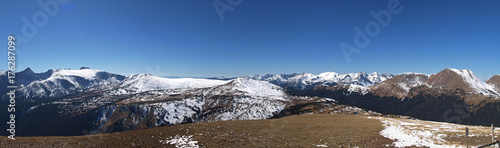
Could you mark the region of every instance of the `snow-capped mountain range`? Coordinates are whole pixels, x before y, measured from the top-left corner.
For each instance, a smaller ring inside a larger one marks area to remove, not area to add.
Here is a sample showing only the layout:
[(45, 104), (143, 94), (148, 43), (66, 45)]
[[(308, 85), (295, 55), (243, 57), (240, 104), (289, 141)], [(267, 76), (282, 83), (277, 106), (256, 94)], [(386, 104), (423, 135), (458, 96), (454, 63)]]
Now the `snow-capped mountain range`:
[[(191, 122), (234, 120), (242, 120), (265, 119), (272, 117), (284, 109), (286, 105), (291, 102), (291, 97), (286, 94), (281, 87), (265, 81), (261, 81), (245, 78), (237, 78), (220, 85), (211, 82), (219, 83), (225, 81), (212, 80), (208, 81), (215, 86), (199, 88), (185, 88), (186, 85), (177, 85), (181, 87), (170, 87), (171, 89), (159, 89), (135, 93), (111, 94), (105, 91), (98, 93), (94, 92), (83, 95), (71, 96), (67, 98), (40, 104), (32, 107), (26, 112), (28, 119), (24, 123), (32, 123), (30, 117), (39, 114), (50, 114), (50, 118), (55, 118), (44, 124), (51, 124), (51, 122), (68, 122), (63, 119), (73, 120), (92, 121), (83, 127), (91, 127), (86, 130), (89, 134), (107, 132), (112, 132), (149, 127), (161, 126)], [(75, 117), (75, 115), (86, 115), (86, 118), (82, 119)], [(148, 75), (143, 75), (149, 79), (159, 79)], [(199, 87), (202, 85), (191, 85), (194, 87)], [(45, 110), (56, 111), (46, 113)], [(39, 122), (37, 126), (45, 126)]]
[(405, 73), (395, 76), (391, 79), (387, 80), (368, 88), (371, 92), (380, 96), (394, 96), (400, 98), (404, 98), (409, 96), (410, 91), (412, 88), (421, 87), (438, 90), (452, 90), (459, 89), (463, 90), (469, 94), (478, 94), (492, 97), (496, 98), (500, 97), (499, 89), (496, 85), (498, 81), (494, 81), (498, 79), (498, 75), (491, 78), (487, 82), (482, 81), (471, 71), (466, 69), (462, 70), (448, 68), (436, 74), (409, 73)]
[[(472, 71), (447, 68), (437, 74), (405, 73), (395, 76), (391, 74), (381, 74), (376, 72), (369, 74), (363, 72), (343, 74), (339, 74), (334, 72), (326, 72), (316, 75), (308, 73), (252, 75), (252, 76), (239, 77), (261, 81), (266, 81), (287, 89), (304, 90), (311, 89), (317, 86), (325, 86), (348, 85), (350, 91), (366, 93), (370, 92), (384, 96), (394, 96), (402, 98), (406, 96), (412, 88), (424, 85), (430, 88), (441, 89), (450, 89), (459, 88), (479, 94), (494, 96), (500, 96), (498, 80), (500, 76), (496, 75), (485, 82), (481, 81)], [(42, 73), (35, 73), (29, 68), (23, 71), (17, 73), (19, 89), (19, 96), (26, 98), (51, 98), (95, 90), (111, 90), (110, 95), (129, 94), (139, 93), (152, 90), (175, 89), (186, 89), (205, 88), (225, 84), (236, 78), (225, 78), (225, 77), (206, 79), (182, 78), (166, 78), (154, 76), (147, 74), (133, 74), (127, 77), (120, 75), (98, 70), (83, 67), (79, 70), (59, 69), (54, 71), (52, 70)]]
[(260, 75), (248, 76), (247, 78), (264, 81), (267, 81), (280, 86), (285, 87), (290, 87), (298, 90), (311, 89), (318, 85), (329, 86), (334, 86), (339, 84), (352, 85), (360, 86), (365, 87), (371, 86), (380, 82), (384, 81), (393, 77), (393, 74), (381, 74), (376, 72), (369, 74), (363, 72), (343, 74), (339, 74), (334, 72), (326, 72), (316, 75), (308, 73), (294, 74), (274, 74)]
[[(316, 75), (308, 73), (295, 74), (275, 74), (257, 75), (241, 77), (260, 81), (266, 81), (287, 89), (304, 90), (311, 89), (317, 86), (335, 86), (340, 84), (349, 86), (349, 91), (360, 92), (364, 94), (369, 92), (383, 96), (395, 96), (401, 98), (406, 97), (412, 88), (424, 85), (427, 87), (437, 89), (452, 89), (459, 88), (469, 92), (492, 96), (500, 96), (498, 80), (500, 76), (496, 75), (485, 82), (481, 81), (472, 71), (447, 68), (439, 73), (435, 74), (405, 73), (394, 76), (391, 74), (381, 74), (376, 72), (369, 74), (363, 72), (343, 74), (339, 74), (334, 72), (326, 72)], [(152, 90), (175, 89), (190, 89), (210, 87), (227, 83), (236, 78), (217, 78), (205, 79), (183, 78), (166, 78), (154, 76), (147, 74), (133, 74), (127, 77), (99, 70), (83, 67), (79, 70), (59, 69), (54, 71), (52, 69), (42, 73), (35, 73), (29, 68), (16, 74), (18, 78), (17, 83), (19, 86), (19, 96), (27, 99), (36, 98), (53, 98), (95, 90), (111, 90), (110, 95), (129, 94), (139, 93)], [(5, 72), (3, 70), (2, 83), (6, 83)]]
[(59, 97), (71, 94), (80, 93), (86, 91), (109, 88), (113, 87), (124, 79), (126, 77), (116, 74), (109, 73), (101, 70), (97, 70), (83, 67), (79, 70), (59, 69), (55, 71), (50, 70), (44, 73), (37, 74), (33, 72), (29, 68), (21, 72), (18, 76), (22, 80), (21, 83), (18, 83), (20, 91), (17, 91), (21, 94), (19, 96), (27, 98), (40, 98)]
[[(29, 68), (16, 74), (18, 78), (19, 94), (23, 99), (18, 100), (28, 102), (19, 113), (20, 123), (27, 124), (24, 128), (33, 130), (56, 123), (72, 122), (81, 120), (84, 126), (74, 127), (70, 126), (67, 128), (86, 128), (90, 133), (111, 132), (150, 127), (192, 122), (230, 120), (267, 119), (281, 112), (287, 105), (291, 105), (294, 97), (287, 94), (284, 90), (299, 91), (315, 91), (315, 87), (336, 91), (347, 97), (354, 92), (364, 96), (369, 93), (374, 96), (385, 97), (407, 98), (426, 90), (436, 90), (436, 92), (445, 92), (451, 90), (461, 90), (469, 94), (489, 96), (499, 98), (500, 75), (497, 75), (484, 82), (479, 79), (469, 70), (446, 69), (436, 74), (405, 73), (397, 75), (374, 73), (368, 74), (363, 72), (343, 74), (332, 72), (327, 72), (316, 75), (308, 73), (296, 74), (277, 74), (257, 75), (234, 78), (217, 78), (205, 79), (183, 78), (166, 78), (154, 76), (147, 74), (134, 74), (126, 77), (121, 75), (84, 67), (78, 70), (61, 69), (48, 71), (43, 73), (35, 73)], [(6, 83), (6, 77), (5, 72), (0, 72), (0, 79), (2, 84)], [(37, 121), (31, 121), (42, 118), (39, 116), (47, 116), (47, 120), (43, 124)], [(41, 124), (36, 126), (29, 123)], [(39, 131), (43, 133), (50, 131)]]
[[(79, 120), (92, 121), (91, 125), (86, 125), (89, 133), (110, 132), (147, 127), (169, 125), (189, 122), (233, 120), (264, 119), (272, 117), (280, 112), (291, 103), (291, 97), (285, 93), (284, 88), (278, 85), (294, 86), (299, 89), (313, 88), (317, 85), (333, 86), (339, 84), (350, 84), (361, 87), (369, 86), (393, 76), (375, 73), (371, 74), (362, 73), (340, 74), (331, 72), (314, 75), (306, 73), (301, 74), (254, 76), (235, 78), (227, 80), (183, 78), (166, 78), (153, 76), (149, 74), (133, 74), (127, 77), (120, 75), (83, 67), (78, 70), (62, 69), (52, 70), (42, 73), (35, 73), (29, 68), (17, 74), (22, 76), (19, 86), (19, 95), (26, 101), (31, 102), (32, 106), (25, 106), (19, 117), (27, 124), (38, 121), (30, 121), (42, 116), (50, 116), (46, 123), (57, 122), (64, 123)], [(32, 124), (28, 127), (37, 127)]]
[[(29, 68), (23, 71), (17, 73), (20, 96), (27, 99), (36, 98), (52, 98), (94, 90), (105, 90), (112, 89), (111, 95), (138, 93), (152, 90), (171, 89), (189, 89), (210, 87), (227, 83), (234, 78), (219, 78), (205, 79), (183, 78), (166, 78), (154, 76), (147, 74), (133, 74), (127, 77), (99, 70), (83, 67), (78, 70), (61, 69), (55, 70), (49, 70), (43, 73), (35, 73)], [(318, 85), (329, 86), (334, 86), (339, 84), (352, 85), (353, 89), (366, 89), (366, 87), (376, 84), (392, 77), (392, 74), (381, 74), (376, 72), (369, 74), (363, 72), (343, 74), (339, 74), (334, 72), (326, 72), (318, 75), (314, 75), (309, 73), (295, 74), (277, 74), (257, 75), (241, 77), (260, 81), (267, 81), (281, 87), (287, 87), (299, 90), (311, 89)]]
[(224, 80), (197, 79), (191, 78), (166, 78), (154, 76), (150, 74), (132, 74), (124, 79), (119, 85), (118, 94), (123, 94), (138, 93), (152, 90), (175, 89), (186, 89), (203, 88), (215, 86), (224, 84), (229, 82), (228, 80), (224, 81)]

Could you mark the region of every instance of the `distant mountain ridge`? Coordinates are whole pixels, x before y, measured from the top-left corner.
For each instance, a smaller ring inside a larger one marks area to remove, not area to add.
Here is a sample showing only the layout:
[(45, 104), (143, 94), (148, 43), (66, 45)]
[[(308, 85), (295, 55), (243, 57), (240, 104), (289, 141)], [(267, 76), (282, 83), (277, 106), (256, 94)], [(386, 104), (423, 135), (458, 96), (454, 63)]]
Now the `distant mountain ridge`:
[[(369, 88), (371, 93), (384, 97), (392, 96), (400, 98), (411, 97), (410, 90), (417, 87), (423, 87), (431, 89), (442, 90), (454, 90), (459, 89), (464, 91), (468, 94), (473, 94), (489, 96), (496, 98), (500, 98), (500, 94), (498, 90), (498, 82), (499, 76), (497, 75), (491, 78), (486, 82), (481, 81), (472, 71), (468, 70), (460, 70), (449, 68), (447, 68), (436, 74), (429, 75), (425, 74), (413, 73), (406, 73), (394, 76), (394, 77), (383, 82), (375, 85)], [(413, 92), (415, 94), (419, 92)]]
[[(436, 74), (406, 73), (397, 75), (374, 73), (368, 74), (363, 72), (343, 74), (327, 72), (316, 75), (308, 73), (254, 75), (245, 77), (200, 79), (190, 78), (166, 78), (154, 76), (150, 74), (133, 74), (128, 77), (99, 70), (83, 67), (78, 70), (63, 69), (53, 70), (42, 73), (35, 73), (29, 69), (16, 73), (19, 78), (18, 100), (19, 113), (15, 116), (19, 118), (20, 133), (34, 133), (38, 134), (49, 133), (53, 135), (74, 135), (121, 131), (184, 123), (208, 121), (266, 119), (279, 114), (287, 107), (309, 101), (311, 97), (322, 97), (333, 98), (341, 103), (361, 107), (383, 113), (408, 115), (425, 119), (461, 123), (466, 120), (470, 123), (482, 123), (487, 121), (474, 116), (488, 115), (494, 117), (496, 103), (500, 101), (498, 91), (500, 76), (496, 75), (485, 82), (481, 81), (469, 70), (446, 69)], [(5, 71), (0, 71), (0, 83), (7, 84), (7, 77)], [(80, 130), (66, 132), (64, 131), (78, 129)]]
[(34, 81), (39, 80), (47, 79), (47, 78), (51, 76), (54, 71), (51, 69), (48, 70), (48, 71), (41, 73), (34, 73), (29, 67), (24, 70), (20, 72), (19, 71), (16, 75), (17, 78), (16, 79), (17, 84), (19, 84), (25, 86), (29, 84)]
[(132, 74), (121, 81), (118, 85), (119, 89), (118, 88), (119, 93), (138, 93), (147, 91), (151, 90), (174, 89), (187, 89), (202, 88), (225, 84), (230, 81), (220, 80), (201, 79), (189, 78), (166, 78), (154, 76), (150, 74)]
[[(316, 75), (308, 73), (278, 74), (255, 75), (240, 77), (262, 81), (266, 81), (284, 88), (300, 90), (312, 89), (317, 86), (326, 86), (347, 85), (350, 91), (361, 92), (365, 93), (369, 91), (382, 96), (393, 96), (401, 98), (406, 97), (412, 88), (422, 85), (432, 88), (454, 89), (457, 88), (476, 93), (488, 95), (499, 96), (500, 80), (500, 75), (495, 75), (486, 82), (482, 82), (469, 70), (459, 70), (448, 68), (439, 73), (431, 75), (416, 73), (404, 73), (395, 76), (391, 74), (381, 74), (376, 72), (369, 74), (363, 72), (340, 74), (333, 72), (326, 72)], [(24, 98), (41, 98), (58, 97), (93, 90), (117, 88), (114, 94), (133, 93), (137, 93), (151, 90), (183, 88), (201, 88), (224, 84), (231, 80), (238, 78), (236, 77), (220, 77), (203, 79), (189, 78), (166, 78), (154, 76), (147, 74), (133, 74), (126, 77), (121, 75), (93, 69), (87, 67), (83, 67), (78, 70), (60, 69), (55, 71), (51, 70), (41, 73), (35, 73), (29, 68), (17, 73), (17, 83), (19, 87), (20, 96)], [(2, 77), (0, 79), (4, 84), (7, 79)]]
[[(282, 74), (273, 74), (259, 75), (245, 76), (242, 78), (248, 78), (256, 80), (267, 81), (282, 87), (286, 87), (295, 89), (300, 90), (311, 89), (318, 85), (329, 86), (334, 86), (340, 84), (349, 85), (353, 85), (365, 87), (371, 86), (378, 83), (393, 77), (393, 74), (381, 74), (376, 72), (369, 74), (363, 72), (343, 74), (339, 74), (334, 72), (325, 72), (320, 74), (316, 75), (308, 73), (304, 73)], [(219, 79), (223, 80), (232, 79), (234, 78), (221, 77), (219, 78), (211, 78), (214, 79)]]
[(495, 75), (486, 81), (486, 83), (492, 85), (496, 88), (497, 92), (500, 92), (500, 75), (496, 74), (498, 75)]
[[(191, 78), (166, 78), (154, 76), (147, 74), (133, 74), (127, 77), (122, 75), (107, 72), (86, 67), (83, 67), (78, 70), (63, 69), (51, 70), (41, 73), (35, 73), (29, 68), (17, 73), (17, 81), (19, 96), (26, 99), (35, 98), (51, 98), (80, 93), (85, 91), (98, 90), (104, 90), (114, 88), (120, 88), (113, 92), (116, 94), (131, 93), (137, 93), (151, 90), (183, 88), (197, 88), (208, 87), (223, 84), (238, 77), (220, 77), (203, 79)], [(283, 87), (301, 90), (306, 89), (311, 89), (318, 85), (329, 86), (334, 86), (339, 84), (352, 85), (353, 90), (360, 89), (364, 90), (368, 87), (383, 81), (392, 77), (392, 74), (381, 74), (376, 72), (369, 74), (363, 72), (343, 74), (339, 74), (334, 72), (327, 72), (315, 75), (309, 73), (293, 74), (273, 74), (246, 76), (240, 78), (246, 78), (263, 81), (267, 81), (278, 86)], [(3, 81), (1, 77), (0, 80), (6, 83), (6, 77)]]
[(19, 97), (28, 98), (38, 98), (59, 97), (71, 94), (79, 93), (85, 91), (110, 88), (113, 87), (120, 82), (126, 78), (121, 75), (109, 73), (104, 71), (86, 68), (82, 68), (78, 70), (59, 69), (55, 71), (50, 70), (44, 73), (38, 73), (40, 74), (33, 73), (29, 68), (25, 70), (18, 73), (22, 76), (28, 76), (25, 78), (21, 77), (21, 84), (17, 83), (20, 87), (18, 92), (20, 93)]
[[(21, 112), (20, 121), (21, 133), (26, 134), (38, 135), (48, 133), (55, 135), (69, 135), (90, 134), (108, 132), (115, 132), (134, 129), (138, 129), (184, 123), (207, 121), (240, 120), (266, 119), (274, 116), (284, 109), (287, 104), (291, 103), (292, 97), (286, 94), (282, 88), (278, 86), (265, 81), (261, 81), (245, 78), (237, 78), (226, 83), (209, 87), (197, 88), (183, 88), (161, 89), (151, 90), (135, 93), (112, 94), (113, 90), (105, 91), (99, 91), (95, 90), (42, 103), (36, 103), (27, 110)], [(65, 131), (60, 129), (72, 130), (79, 129), (75, 131)], [(142, 75), (148, 77), (151, 75)], [(75, 122), (75, 124), (67, 124)]]
[(317, 86), (311, 90), (303, 90), (293, 91), (292, 94), (303, 96), (313, 96), (333, 98), (341, 103), (379, 112), (385, 114), (392, 114), (410, 116), (420, 119), (464, 124), (483, 125), (500, 124), (500, 96), (498, 88), (499, 75), (495, 75), (485, 82), (481, 80), (471, 71), (466, 69), (462, 70), (447, 68), (435, 74), (407, 73), (403, 73), (364, 89), (353, 89), (352, 85), (338, 85), (329, 87), (323, 86)]
[[(288, 85), (313, 87), (317, 85), (335, 85), (339, 83), (346, 83), (356, 85), (369, 85), (386, 78), (379, 78), (380, 74), (376, 73), (370, 75), (362, 72), (342, 75), (334, 73), (324, 73), (320, 76), (309, 74), (284, 75), (280, 78), (259, 80), (255, 77), (243, 77), (224, 80), (181, 78), (175, 79), (158, 77), (147, 74), (133, 74), (128, 77), (99, 70), (82, 67), (78, 70), (62, 69), (52, 70), (42, 73), (35, 73), (28, 69), (18, 73), (25, 76), (23, 83), (19, 83), (19, 104), (21, 108), (18, 115), (20, 121), (21, 133), (27, 134), (31, 133), (36, 134), (50, 133), (54, 135), (74, 135), (82, 134), (81, 130), (85, 130), (83, 134), (120, 131), (141, 128), (202, 121), (265, 119), (272, 117), (282, 111), (286, 106), (291, 104), (293, 97), (286, 94), (284, 88), (271, 82), (283, 80)], [(80, 130), (65, 132), (60, 129), (70, 130), (75, 128)]]
[[(197, 88), (208, 87), (216, 85), (220, 85), (229, 82), (227, 81), (189, 78), (166, 78), (154, 76), (147, 74), (133, 74), (127, 77), (117, 74), (110, 73), (105, 71), (93, 69), (87, 67), (83, 67), (77, 70), (63, 69), (52, 70), (52, 69), (42, 73), (35, 73), (29, 68), (16, 73), (16, 83), (18, 86), (18, 97), (26, 99), (37, 99), (52, 98), (81, 93), (83, 92), (97, 90), (105, 90), (119, 88), (113, 93), (138, 93), (151, 90), (185, 88)], [(0, 75), (0, 83), (6, 86), (7, 84), (7, 78), (6, 71), (0, 71), (2, 73), (5, 73)]]

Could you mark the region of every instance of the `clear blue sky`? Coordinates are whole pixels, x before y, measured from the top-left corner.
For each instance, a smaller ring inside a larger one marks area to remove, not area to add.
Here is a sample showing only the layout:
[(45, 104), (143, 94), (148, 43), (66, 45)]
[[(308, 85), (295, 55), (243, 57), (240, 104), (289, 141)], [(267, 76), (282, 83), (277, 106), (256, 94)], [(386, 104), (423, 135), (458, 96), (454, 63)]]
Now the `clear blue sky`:
[[(392, 14), (390, 23), (386, 27), (381, 27), (378, 35), (369, 39), (370, 43), (357, 54), (352, 54), (351, 62), (347, 62), (339, 46), (342, 41), (352, 45), (356, 34), (353, 28), (357, 26), (364, 30), (366, 23), (376, 20), (371, 16), (370, 11), (386, 10), (389, 1), (381, 0), (334, 0), (330, 1), (314, 0), (244, 0), (240, 5), (232, 6), (225, 0), (219, 0), (235, 10), (223, 13), (224, 21), (220, 19), (213, 5), (214, 0), (158, 0), (146, 1), (118, 0), (110, 1), (92, 0), (78, 1), (74, 0), (61, 6), (55, 16), (48, 16), (46, 24), (37, 27), (38, 31), (26, 44), (18, 43), (17, 50), (18, 58), (17, 71), (30, 67), (36, 72), (42, 72), (48, 69), (68, 68), (75, 69), (84, 66), (126, 75), (134, 73), (159, 73), (169, 76), (237, 76), (272, 73), (296, 73), (307, 72), (315, 74), (327, 71), (342, 73), (363, 71), (399, 74), (405, 72), (436, 73), (445, 68), (470, 69), (483, 80), (495, 74), (500, 74), (500, 1), (494, 0), (475, 1), (471, 0), (400, 0), (402, 11), (398, 14)], [(0, 4), (0, 32), (6, 44), (6, 39), (9, 34), (23, 37), (23, 16), (32, 22), (38, 11), (45, 13), (36, 0), (2, 0)], [(38, 17), (38, 22), (43, 21), (43, 17)], [(1, 56), (2, 61), (6, 61), (6, 56)], [(155, 70), (158, 65), (160, 71)]]

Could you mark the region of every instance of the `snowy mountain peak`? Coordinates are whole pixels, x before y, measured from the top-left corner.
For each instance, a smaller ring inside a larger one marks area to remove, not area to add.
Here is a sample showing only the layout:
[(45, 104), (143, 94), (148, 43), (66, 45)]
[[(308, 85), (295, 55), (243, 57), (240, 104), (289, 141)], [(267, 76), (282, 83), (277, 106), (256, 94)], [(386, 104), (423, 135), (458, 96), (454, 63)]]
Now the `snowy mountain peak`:
[(390, 79), (384, 81), (374, 86), (370, 90), (371, 92), (380, 96), (394, 96), (400, 98), (407, 97), (411, 89), (420, 86), (425, 86), (429, 88), (441, 90), (452, 90), (461, 89), (467, 92), (475, 94), (480, 94), (488, 96), (492, 96), (496, 97), (500, 96), (498, 92), (493, 85), (495, 83), (486, 83), (482, 81), (470, 70), (459, 70), (451, 68), (447, 68), (436, 74), (429, 75), (427, 74), (408, 72), (410, 73), (405, 73), (395, 76)]
[(169, 89), (184, 89), (203, 88), (210, 87), (227, 83), (229, 81), (219, 80), (204, 79), (184, 78), (166, 78), (154, 76), (150, 74), (133, 74), (128, 76), (125, 80), (121, 82), (120, 87), (121, 88), (120, 93), (138, 93), (146, 91), (154, 90)]
[(494, 86), (488, 84), (482, 81), (471, 71), (466, 69), (462, 70), (455, 69), (451, 68), (448, 68), (436, 74), (429, 77), (429, 81), (427, 83), (430, 87), (434, 88), (445, 89), (454, 89), (459, 88), (469, 92), (471, 92), (491, 96), (500, 96), (500, 94), (495, 90)]
[(247, 92), (252, 95), (263, 96), (283, 95), (283, 93), (282, 88), (276, 85), (270, 83), (266, 81), (261, 81), (245, 78), (238, 78), (232, 81), (235, 87), (235, 89), (238, 89)]
[(462, 77), (465, 82), (469, 84), (469, 86), (475, 90), (476, 91), (485, 94), (496, 93), (496, 95), (500, 95), (496, 92), (495, 93), (494, 87), (491, 85), (489, 85), (482, 81), (471, 71), (467, 69), (461, 70), (453, 69), (449, 68), (448, 70), (450, 70), (456, 73)]
[(431, 75), (423, 73), (409, 72), (405, 72), (407, 73), (403, 73), (401, 74), (412, 75), (424, 75), (428, 77), (431, 76)]
[(375, 84), (376, 83), (378, 83), (386, 80), (392, 77), (392, 75), (390, 74), (383, 74), (376, 72), (374, 72), (368, 75), (368, 79)]
[(55, 71), (50, 70), (44, 73), (38, 73), (28, 74), (28, 72), (24, 73), (20, 73), (19, 85), (20, 85), (19, 92), (21, 92), (20, 96), (27, 98), (37, 98), (58, 97), (70, 94), (81, 92), (85, 90), (106, 89), (116, 84), (126, 77), (120, 75), (108, 73), (100, 70), (90, 69), (73, 70), (65, 69), (59, 69)]
[(33, 73), (34, 75), (34, 73), (31, 68), (27, 67), (26, 69), (20, 72), (21, 73)]
[(25, 69), (25, 70), (18, 72), (18, 75), (22, 78), (30, 78), (35, 77), (36, 74), (28, 67), (28, 68)]
[(207, 92), (208, 95), (213, 94), (232, 94), (248, 96), (259, 98), (267, 98), (275, 100), (283, 100), (286, 95), (281, 87), (278, 86), (265, 81), (256, 80), (248, 78), (237, 78), (235, 79), (230, 81), (229, 83), (215, 87), (214, 87)]
[(68, 68), (59, 68), (61, 69), (57, 69), (53, 72), (56, 72), (64, 70), (72, 70)]
[(152, 76), (152, 75), (148, 73), (145, 73), (141, 74), (132, 74), (128, 76), (127, 76), (126, 80), (138, 79), (139, 78)]
[(72, 70), (62, 69), (58, 69), (53, 73), (51, 77), (55, 77), (74, 76), (81, 77), (87, 79), (95, 79), (97, 78), (97, 74), (98, 72), (102, 72), (101, 70), (89, 69)]
[(339, 74), (334, 72), (323, 72), (325, 73), (321, 73), (317, 76), (322, 78), (325, 79), (332, 79), (336, 78)]
[(469, 78), (474, 79), (476, 77), (471, 70), (467, 69), (460, 70), (451, 68), (447, 68), (446, 70), (452, 71), (458, 74), (464, 78)]
[(318, 75), (307, 73), (295, 74), (283, 74), (275, 75), (269, 74), (261, 76), (257, 75), (246, 77), (247, 78), (258, 80), (267, 81), (273, 84), (283, 87), (288, 87), (301, 90), (307, 89), (311, 89), (318, 85), (329, 86), (334, 86), (340, 84), (354, 85), (358, 85), (363, 87), (367, 87), (383, 81), (392, 77), (394, 75), (388, 74), (381, 74), (376, 72), (369, 74), (362, 72), (344, 74), (340, 74), (333, 72), (325, 72)]

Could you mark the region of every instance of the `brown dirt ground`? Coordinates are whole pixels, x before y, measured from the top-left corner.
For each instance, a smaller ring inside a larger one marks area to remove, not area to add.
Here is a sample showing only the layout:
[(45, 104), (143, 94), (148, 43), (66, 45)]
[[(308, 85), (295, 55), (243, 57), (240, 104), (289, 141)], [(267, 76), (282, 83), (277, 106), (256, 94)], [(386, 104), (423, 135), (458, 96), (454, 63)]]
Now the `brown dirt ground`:
[(392, 143), (392, 141), (379, 135), (379, 133), (383, 128), (381, 122), (376, 119), (369, 119), (363, 116), (349, 115), (341, 115), (320, 114), (316, 115), (302, 115), (290, 116), (277, 119), (259, 120), (205, 122), (201, 123), (184, 124), (124, 132), (83, 136), (57, 137), (16, 137), (15, 142), (5, 137), (0, 137), (0, 147), (176, 147), (173, 145), (166, 145), (159, 142), (159, 140), (165, 140), (176, 135), (193, 135), (193, 140), (198, 141), (200, 146), (205, 147), (315, 147), (322, 144), (332, 147), (384, 147), (384, 145)]

